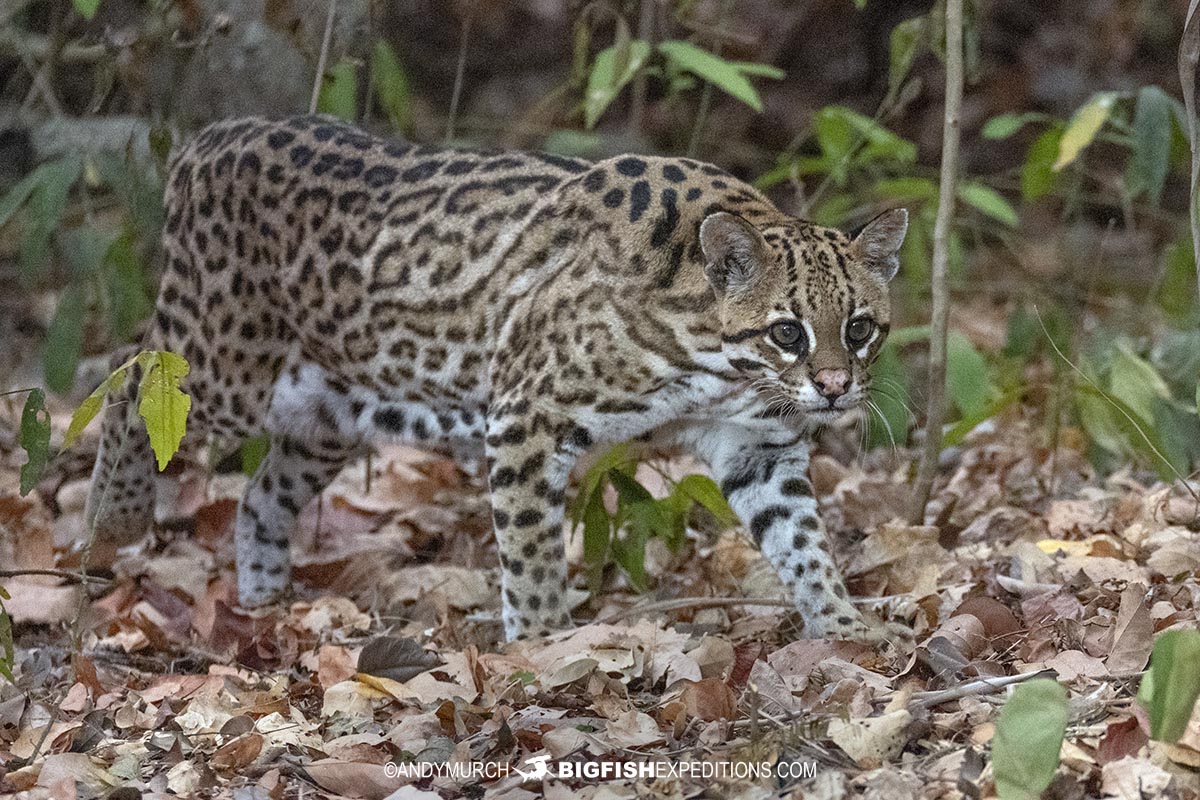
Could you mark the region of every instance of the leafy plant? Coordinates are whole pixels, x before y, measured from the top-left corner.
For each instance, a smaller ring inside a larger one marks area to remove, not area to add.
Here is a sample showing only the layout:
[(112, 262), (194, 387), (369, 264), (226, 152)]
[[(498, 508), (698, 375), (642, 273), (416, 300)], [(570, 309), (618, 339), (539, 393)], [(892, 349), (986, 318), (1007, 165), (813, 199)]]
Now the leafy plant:
[(1151, 738), (1170, 743), (1178, 741), (1185, 732), (1200, 694), (1200, 672), (1195, 668), (1200, 661), (1200, 631), (1168, 631), (1158, 636), (1151, 654), (1150, 667), (1139, 688), (1138, 700), (1146, 709), (1150, 718)]
[[(86, 326), (96, 315), (103, 319), (114, 341), (132, 337), (139, 323), (153, 311), (148, 291), (149, 271), (146, 266), (156, 247), (163, 216), (160, 180), (153, 170), (135, 166), (122, 157), (102, 154), (88, 157), (70, 156), (40, 165), (0, 198), (0, 226), (18, 223), (21, 227), (19, 262), (21, 281), (31, 287), (50, 276), (50, 263), (63, 264), (67, 280), (47, 332), (44, 363), (47, 388), (60, 393), (70, 390), (82, 350)], [(123, 213), (117, 229), (99, 224), (92, 212), (94, 191), (106, 188), (122, 205)], [(70, 213), (72, 197), (79, 197), (83, 217)]]
[[(779, 79), (784, 77), (784, 71), (766, 64), (728, 60), (686, 40), (667, 40), (654, 46), (643, 40), (630, 37), (623, 21), (618, 25), (616, 43), (598, 52), (586, 72), (586, 83), (582, 106), (585, 128), (592, 129), (610, 105), (640, 73), (663, 81), (670, 97), (695, 86), (696, 79), (713, 85), (757, 111), (763, 108), (761, 99), (750, 79), (756, 77)], [(582, 46), (586, 48), (587, 40), (584, 36)]]
[(1001, 712), (992, 744), (992, 763), (997, 794), (1001, 800), (1036, 800), (1050, 784), (1059, 764), (1061, 747), (1068, 719), (1067, 691), (1053, 680), (1037, 679), (1020, 685), (1014, 690)]
[(33, 489), (46, 466), (49, 458), (49, 443), (51, 431), (49, 414), (45, 408), (45, 396), (43, 390), (35, 388), (29, 391), (22, 411), (19, 444), (27, 452), (27, 462), (20, 467), (20, 495), (25, 496)]
[(138, 388), (138, 411), (144, 422), (160, 470), (164, 469), (177, 450), (186, 430), (186, 422), (191, 400), (179, 387), (180, 380), (187, 375), (190, 367), (184, 358), (168, 351), (142, 351), (118, 367), (82, 402), (73, 415), (64, 438), (63, 449), (69, 448), (101, 409), (106, 396), (124, 386), (127, 371), (136, 364), (141, 366), (142, 374)]
[[(576, 529), (583, 527), (584, 558), (592, 591), (599, 591), (605, 567), (612, 561), (622, 568), (635, 588), (643, 591), (648, 584), (645, 568), (645, 548), (652, 538), (661, 538), (672, 552), (677, 551), (684, 539), (688, 518), (696, 506), (704, 507), (722, 526), (732, 526), (738, 521), (715, 483), (703, 475), (689, 475), (676, 482), (666, 479), (671, 491), (664, 498), (656, 498), (634, 478), (638, 461), (631, 455), (627, 445), (620, 445), (605, 453), (585, 474), (572, 509), (572, 516)], [(610, 512), (604, 501), (609, 486), (616, 492), (615, 510)]]

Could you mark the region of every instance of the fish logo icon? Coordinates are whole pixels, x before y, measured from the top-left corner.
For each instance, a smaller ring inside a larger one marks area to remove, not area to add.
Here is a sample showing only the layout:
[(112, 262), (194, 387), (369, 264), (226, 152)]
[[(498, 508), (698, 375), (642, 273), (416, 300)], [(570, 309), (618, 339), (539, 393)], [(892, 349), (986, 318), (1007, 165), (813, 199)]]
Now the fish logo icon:
[(544, 778), (550, 774), (548, 763), (550, 759), (550, 755), (546, 754), (533, 757), (526, 760), (525, 764), (526, 770), (519, 767), (514, 767), (515, 771), (525, 780), (539, 780)]

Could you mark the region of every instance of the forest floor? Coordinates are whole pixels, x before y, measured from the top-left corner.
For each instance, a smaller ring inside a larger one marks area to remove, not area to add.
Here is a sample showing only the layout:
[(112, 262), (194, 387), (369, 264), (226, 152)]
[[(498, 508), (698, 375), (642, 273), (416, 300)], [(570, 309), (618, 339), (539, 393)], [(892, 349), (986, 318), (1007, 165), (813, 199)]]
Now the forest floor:
[[(781, 590), (770, 570), (741, 532), (690, 533), (677, 554), (652, 539), (646, 559), (656, 589), (639, 596), (616, 574), (599, 598), (577, 592), (576, 629), (546, 640), (503, 644), (498, 618), (498, 577), (483, 483), (440, 457), (394, 448), (350, 468), (304, 513), (294, 552), (297, 600), (253, 615), (234, 607), (231, 525), (244, 476), (177, 469), (171, 516), (152, 538), (120, 548), (98, 541), (89, 554), (89, 603), (82, 603), (78, 583), (51, 575), (4, 576), (16, 637), (15, 685), (0, 678), (0, 790), (31, 798), (133, 795), (402, 798), (663, 797), (984, 797), (995, 793), (987, 755), (1007, 689), (1032, 675), (1053, 676), (1070, 692), (1070, 720), (1052, 793), (1057, 797), (1196, 797), (1200, 790), (1200, 715), (1173, 747), (1148, 741), (1148, 720), (1134, 698), (1156, 632), (1196, 626), (1200, 597), (1197, 503), (1182, 490), (1127, 471), (1099, 480), (1079, 449), (1084, 437), (1063, 428), (1052, 447), (1047, 430), (1016, 408), (948, 451), (927, 526), (902, 523), (911, 453), (885, 449), (840, 461), (827, 453), (853, 452), (854, 429), (831, 432), (832, 447), (814, 460), (812, 478), (852, 592), (872, 614), (912, 627), (914, 645), (890, 650), (804, 637), (798, 619), (776, 602)], [(19, 404), (0, 412), (0, 563), (8, 570), (79, 570), (87, 460), (65, 458), (28, 498), (15, 493), (22, 454), (13, 443)], [(481, 771), (465, 779), (419, 771), (421, 761)], [(692, 463), (660, 464), (676, 475), (699, 469)], [(581, 558), (580, 538), (565, 530), (575, 562)], [(69, 417), (65, 408), (53, 418), (59, 436)]]

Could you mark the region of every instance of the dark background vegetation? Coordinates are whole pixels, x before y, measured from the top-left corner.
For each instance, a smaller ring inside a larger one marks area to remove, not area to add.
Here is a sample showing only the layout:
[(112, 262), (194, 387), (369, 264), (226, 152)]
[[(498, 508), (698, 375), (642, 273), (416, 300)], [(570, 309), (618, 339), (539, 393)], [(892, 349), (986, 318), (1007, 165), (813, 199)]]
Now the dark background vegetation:
[[(869, 444), (904, 443), (920, 417), (931, 242), (942, 124), (942, 6), (925, 2), (729, 0), (366, 2), (336, 2), (318, 107), (376, 130), (421, 141), (502, 148), (536, 148), (596, 158), (627, 151), (694, 154), (765, 188), (785, 210), (828, 224), (853, 227), (886, 207), (905, 204), (914, 216), (896, 296), (898, 329), (880, 364)], [(1195, 390), (1200, 363), (1194, 272), (1187, 230), (1187, 149), (1175, 62), (1186, 0), (981, 1), (967, 4), (967, 87), (962, 116), (962, 183), (950, 250), (954, 303), (949, 375), (955, 442), (974, 425), (1016, 406), (1041, 416), (1048, 441), (1067, 427), (1082, 428), (1094, 463), (1108, 470), (1130, 461), (1165, 478), (1190, 473), (1200, 449)], [(0, 7), (0, 372), (5, 389), (41, 385), (78, 399), (103, 373), (88, 361), (137, 336), (155, 293), (162, 170), (171, 146), (210, 120), (241, 114), (288, 114), (308, 110), (331, 4), (322, 0), (135, 2), (131, 0), (9, 0)], [(711, 54), (726, 77), (739, 61), (765, 66), (738, 73), (750, 91), (722, 86), (720, 74), (682, 67), (654, 46), (684, 40)], [(610, 102), (588, 101), (605, 55), (634, 66), (642, 42), (649, 56), (627, 83), (607, 78)], [(1068, 140), (1102, 107), (1099, 121), (1065, 159)]]

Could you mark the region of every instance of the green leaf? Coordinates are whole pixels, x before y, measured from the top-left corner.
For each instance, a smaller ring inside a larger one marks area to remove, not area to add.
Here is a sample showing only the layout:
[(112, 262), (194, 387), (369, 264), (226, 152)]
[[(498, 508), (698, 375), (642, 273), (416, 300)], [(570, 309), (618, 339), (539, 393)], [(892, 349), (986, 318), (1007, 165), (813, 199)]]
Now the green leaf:
[(888, 97), (897, 96), (926, 40), (927, 20), (925, 16), (918, 16), (901, 22), (892, 29), (890, 36), (889, 59), (889, 82)]
[(852, 166), (861, 166), (875, 162), (914, 163), (916, 156), (916, 145), (890, 131), (871, 118), (841, 106), (832, 105), (821, 108), (814, 116), (812, 125), (825, 160), (825, 169), (839, 186), (843, 185)]
[(355, 62), (344, 57), (329, 70), (324, 77), (318, 97), (317, 109), (319, 113), (329, 114), (351, 122), (357, 120), (357, 68)]
[(1129, 166), (1128, 179), (1130, 187), (1135, 195), (1144, 193), (1153, 204), (1158, 205), (1169, 168), (1172, 133), (1173, 100), (1157, 86), (1146, 86), (1139, 90), (1132, 128), (1133, 140), (1133, 151)]
[(19, 259), (22, 280), (28, 285), (33, 283), (40, 275), (47, 260), (51, 238), (60, 227), (70, 193), (82, 169), (82, 160), (74, 155), (40, 165), (30, 177), (35, 179), (33, 190), (27, 195), (28, 225), (20, 246)]
[(593, 128), (608, 107), (643, 66), (651, 52), (651, 46), (643, 40), (630, 40), (625, 47), (626, 57), (618, 64), (618, 45), (610, 46), (596, 55), (589, 73), (584, 99), (585, 127), (589, 129)]
[(772, 65), (758, 62), (738, 61), (729, 61), (738, 71), (744, 75), (781, 80), (786, 77), (786, 71)]
[(964, 335), (953, 330), (948, 337), (947, 350), (947, 380), (951, 398), (963, 417), (969, 418), (983, 414), (996, 394), (994, 386), (991, 380), (985, 359)]
[(405, 131), (411, 122), (411, 93), (409, 80), (394, 50), (386, 40), (381, 39), (376, 42), (372, 55), (371, 68), (375, 86), (375, 91), (380, 105), (386, 113), (393, 128), (397, 131)]
[(728, 526), (736, 525), (738, 521), (737, 515), (732, 510), (717, 484), (709, 477), (696, 474), (684, 476), (676, 485), (676, 490), (697, 503), (707, 510), (722, 524)]
[(1054, 169), (1054, 164), (1057, 159), (1063, 134), (1063, 126), (1055, 125), (1043, 133), (1031, 144), (1021, 171), (1021, 188), (1023, 198), (1027, 201), (1037, 200), (1052, 191), (1058, 180), (1058, 174)]
[(191, 403), (190, 397), (179, 389), (180, 380), (189, 373), (189, 366), (183, 357), (167, 351), (152, 351), (139, 356), (144, 372), (139, 388), (139, 415), (143, 418), (160, 471), (164, 469), (177, 450), (186, 430), (186, 422)]
[(1010, 203), (1001, 195), (990, 187), (977, 181), (963, 182), (958, 191), (959, 199), (996, 220), (1011, 227), (1018, 227), (1019, 219), (1017, 213)]
[(1179, 740), (1185, 732), (1200, 693), (1200, 671), (1195, 666), (1200, 663), (1200, 632), (1175, 630), (1162, 633), (1155, 642), (1150, 661), (1150, 668), (1138, 693), (1138, 699), (1147, 710), (1150, 718), (1151, 738), (1158, 741), (1173, 743)]
[(1065, 689), (1052, 680), (1036, 679), (1018, 686), (1001, 711), (992, 745), (992, 761), (997, 794), (1001, 800), (1036, 800), (1050, 784), (1059, 765), (1061, 746), (1068, 719), (1067, 694)]
[(1096, 444), (1109, 452), (1138, 458), (1154, 467), (1161, 478), (1166, 481), (1173, 480), (1181, 470), (1169, 461), (1166, 447), (1152, 421), (1141, 417), (1122, 400), (1089, 384), (1079, 384), (1076, 388), (1076, 401), (1081, 425)]
[(249, 438), (242, 442), (240, 449), (241, 466), (243, 474), (251, 477), (255, 475), (269, 450), (270, 438), (269, 434), (265, 433)]
[(1179, 321), (1185, 321), (1196, 308), (1196, 289), (1197, 281), (1192, 243), (1189, 235), (1167, 245), (1163, 252), (1162, 259), (1162, 276), (1156, 296), (1159, 304), (1169, 315)]
[(70, 447), (95, 416), (99, 413), (108, 394), (120, 388), (124, 382), (126, 370), (133, 364), (137, 357), (136, 356), (112, 372), (80, 405), (74, 413), (67, 429), (61, 449), (65, 450)]
[(658, 48), (677, 69), (689, 72), (713, 84), (728, 94), (745, 103), (755, 110), (761, 112), (763, 108), (761, 99), (753, 86), (736, 64), (720, 57), (684, 40), (669, 40), (659, 43)]
[(71, 0), (76, 11), (86, 19), (91, 20), (97, 12), (100, 0)]
[(602, 488), (598, 485), (588, 496), (582, 512), (584, 563), (587, 567), (589, 589), (594, 593), (600, 590), (604, 567), (608, 559), (612, 537), (612, 521), (605, 507)]
[(918, 177), (899, 177), (882, 179), (876, 182), (872, 188), (872, 194), (882, 199), (908, 203), (917, 202), (927, 202), (936, 200), (938, 193), (938, 186), (930, 179)]
[(64, 290), (48, 329), (43, 361), (46, 384), (52, 391), (60, 394), (69, 391), (73, 384), (76, 367), (82, 351), (83, 331), (85, 312), (85, 300), (83, 286), (71, 285)]
[(1005, 113), (992, 118), (986, 122), (981, 131), (982, 138), (995, 140), (1009, 138), (1029, 123), (1046, 119), (1045, 115), (1038, 113)]
[(1109, 388), (1113, 396), (1120, 400), (1132, 410), (1142, 420), (1153, 420), (1153, 398), (1169, 399), (1172, 395), (1164, 380), (1150, 363), (1133, 352), (1128, 342), (1123, 340), (1118, 342), (1112, 352), (1112, 357), (1109, 367)]
[(51, 430), (49, 413), (45, 410), (45, 396), (43, 390), (35, 388), (28, 393), (22, 412), (19, 443), (28, 455), (27, 462), (20, 467), (20, 495), (25, 496), (36, 486), (48, 462), (49, 456), (49, 445)]
[(144, 283), (145, 270), (133, 236), (126, 232), (116, 238), (103, 257), (108, 268), (105, 272), (105, 284), (108, 316), (114, 332), (119, 339), (126, 340), (132, 337), (141, 322), (153, 312), (153, 303), (145, 292)]
[(1119, 95), (1114, 92), (1097, 92), (1086, 104), (1076, 111), (1066, 128), (1060, 141), (1058, 155), (1052, 167), (1056, 173), (1076, 160), (1083, 149), (1090, 145), (1110, 115)]

